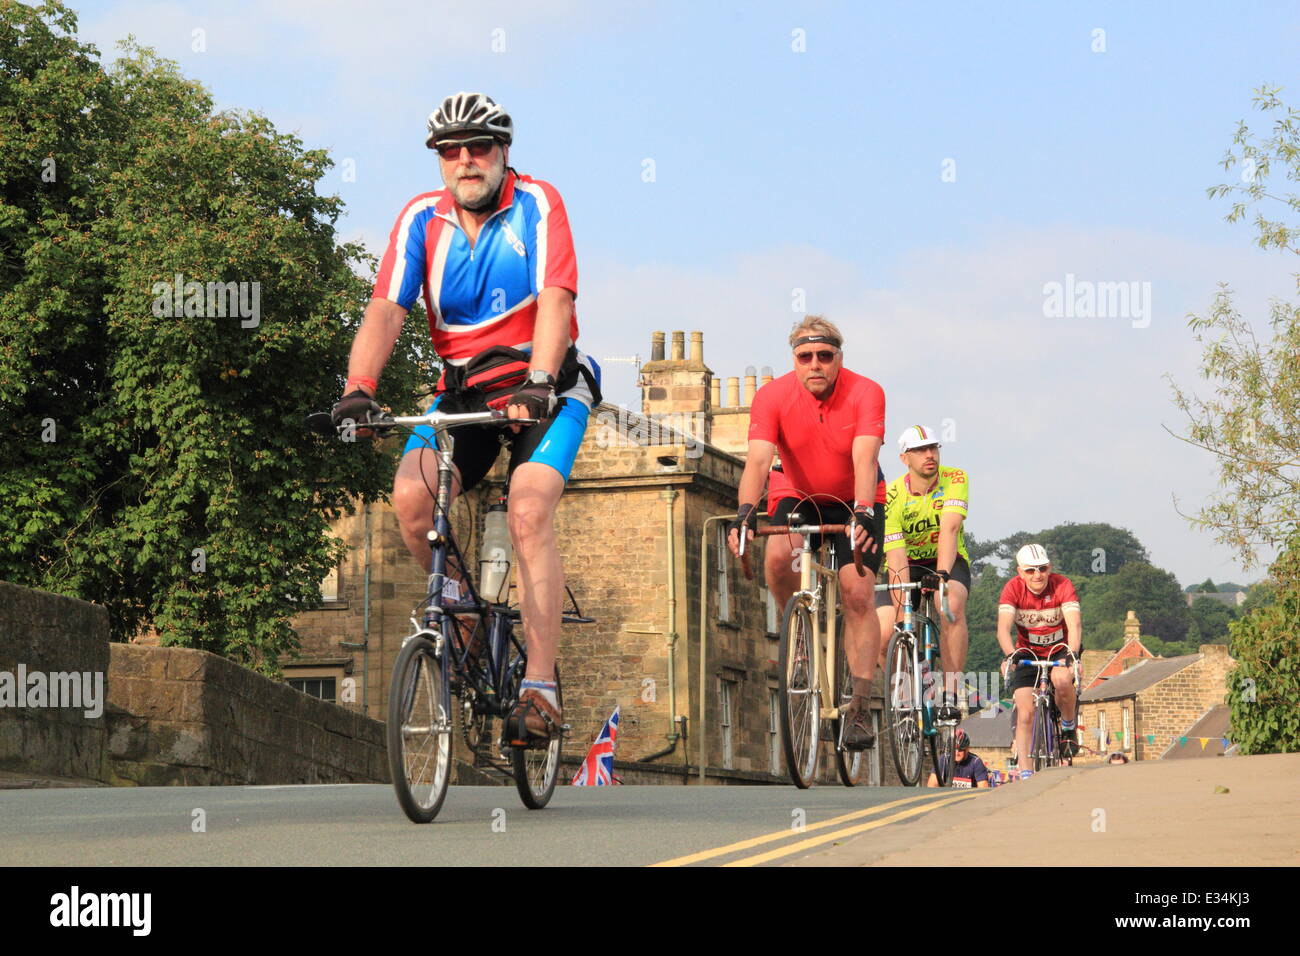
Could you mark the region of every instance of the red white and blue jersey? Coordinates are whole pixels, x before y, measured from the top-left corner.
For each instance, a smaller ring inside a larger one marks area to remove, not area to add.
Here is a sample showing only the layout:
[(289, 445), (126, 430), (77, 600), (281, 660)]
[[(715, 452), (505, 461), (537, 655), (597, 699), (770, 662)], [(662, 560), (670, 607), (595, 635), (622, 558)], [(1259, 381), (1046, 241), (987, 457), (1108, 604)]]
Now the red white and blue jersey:
[[(540, 292), (545, 288), (562, 287), (577, 295), (577, 266), (567, 215), (560, 195), (550, 184), (507, 170), (497, 209), (483, 225), (472, 248), (457, 218), (454, 199), (447, 188), (423, 194), (412, 199), (399, 215), (378, 272), (373, 295), (410, 310), (422, 288), (433, 345), (440, 359), (458, 366), (494, 345), (530, 351)], [(578, 332), (576, 309), (570, 324), (569, 338), (576, 343)]]

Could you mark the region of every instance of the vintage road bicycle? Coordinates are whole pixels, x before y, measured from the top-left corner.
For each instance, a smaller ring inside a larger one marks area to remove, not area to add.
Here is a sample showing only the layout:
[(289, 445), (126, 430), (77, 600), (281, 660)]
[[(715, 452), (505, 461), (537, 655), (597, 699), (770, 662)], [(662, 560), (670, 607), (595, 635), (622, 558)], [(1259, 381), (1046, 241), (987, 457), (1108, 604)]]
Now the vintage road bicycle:
[[(1028, 656), (1029, 651), (1017, 650), (1012, 660), (1013, 666), (1038, 668), (1033, 691), (1033, 714), (1030, 741), (1030, 758), (1035, 772), (1047, 768), (1062, 765), (1071, 766), (1074, 755), (1068, 741), (1064, 740), (1060, 726), (1061, 715), (1055, 699), (1055, 690), (1049, 674), (1053, 667), (1072, 667), (1077, 701), (1079, 680), (1078, 659), (1073, 653), (1070, 660), (1046, 660)], [(1067, 645), (1059, 644), (1050, 648), (1049, 657), (1060, 649), (1068, 650)]]
[[(937, 719), (936, 690), (942, 687), (943, 673), (939, 653), (939, 623), (934, 611), (934, 593), (917, 582), (877, 584), (876, 591), (902, 592), (905, 596), (902, 602), (903, 616), (893, 629), (886, 650), (886, 734), (897, 771), (903, 785), (921, 786), (926, 743), (939, 787), (950, 787), (955, 767), (955, 732), (958, 721)], [(948, 606), (946, 582), (941, 579), (937, 590), (940, 610), (950, 622), (956, 621)], [(912, 592), (921, 592), (920, 609), (913, 606)]]
[[(439, 453), (433, 530), (428, 535), (433, 557), (426, 596), (411, 620), (413, 632), (404, 639), (393, 668), (387, 712), (387, 749), (392, 780), (400, 807), (413, 822), (430, 823), (441, 809), (452, 775), (453, 742), (456, 728), (473, 756), (473, 765), (511, 777), (526, 808), (541, 809), (550, 801), (557, 783), (562, 744), (568, 725), (548, 740), (525, 746), (511, 745), (505, 720), (517, 703), (527, 664), (526, 647), (515, 630), (521, 612), (507, 602), (493, 603), (482, 596), (449, 521), (452, 483), (453, 428), (474, 425), (534, 425), (535, 419), (509, 419), (500, 411), (453, 413), (431, 411), (423, 415), (386, 417), (367, 422), (334, 426), (325, 412), (311, 415), (308, 423), (320, 433), (342, 433), (348, 428), (367, 428), (381, 434), (400, 428), (432, 427)], [(567, 587), (568, 606), (561, 615), (564, 623), (592, 623), (594, 619), (583, 616)], [(501, 719), (502, 734), (493, 753), (492, 719)], [(558, 703), (563, 704), (558, 665), (555, 673)]]
[[(862, 751), (847, 751), (842, 741), (848, 722), (843, 718), (852, 698), (852, 677), (844, 640), (838, 574), (831, 536), (852, 528), (847, 524), (807, 524), (798, 510), (790, 513), (787, 525), (767, 525), (755, 530), (755, 536), (799, 535), (803, 543), (799, 553), (800, 586), (783, 610), (779, 664), (780, 730), (787, 771), (796, 788), (808, 789), (816, 779), (822, 739), (834, 742), (836, 768), (840, 781), (849, 788), (859, 783), (866, 762)], [(739, 534), (738, 549), (746, 579), (755, 577), (745, 546), (748, 535)], [(865, 574), (860, 553), (854, 548), (854, 562), (859, 574)], [(810, 545), (815, 534), (824, 537), (816, 552)]]

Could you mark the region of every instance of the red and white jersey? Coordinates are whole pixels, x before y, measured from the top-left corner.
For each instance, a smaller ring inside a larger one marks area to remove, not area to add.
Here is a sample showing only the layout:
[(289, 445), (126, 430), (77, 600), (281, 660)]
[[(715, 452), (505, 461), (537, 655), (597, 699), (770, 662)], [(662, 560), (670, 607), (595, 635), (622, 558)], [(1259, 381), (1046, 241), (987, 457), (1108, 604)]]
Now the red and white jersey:
[(1017, 635), (1016, 649), (1026, 649), (1045, 659), (1055, 645), (1068, 644), (1069, 633), (1064, 614), (1066, 610), (1080, 610), (1079, 599), (1071, 581), (1062, 574), (1049, 574), (1046, 586), (1041, 594), (1035, 594), (1018, 575), (1003, 587), (999, 601), (999, 612), (1006, 610), (1013, 611)]

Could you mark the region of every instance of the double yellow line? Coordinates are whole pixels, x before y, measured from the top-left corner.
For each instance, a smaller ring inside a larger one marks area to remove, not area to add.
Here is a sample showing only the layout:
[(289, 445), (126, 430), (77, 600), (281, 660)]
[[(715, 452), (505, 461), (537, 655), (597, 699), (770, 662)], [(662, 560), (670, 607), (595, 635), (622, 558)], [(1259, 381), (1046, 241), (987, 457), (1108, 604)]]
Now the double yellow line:
[(956, 802), (974, 798), (974, 791), (940, 799), (937, 794), (926, 794), (902, 799), (835, 817), (797, 830), (787, 829), (712, 849), (652, 864), (657, 867), (684, 866), (736, 853), (779, 840), (785, 840), (801, 834), (833, 827), (919, 801), (924, 803), (885, 817), (821, 834), (754, 855), (730, 861), (723, 866), (754, 866), (926, 813)]

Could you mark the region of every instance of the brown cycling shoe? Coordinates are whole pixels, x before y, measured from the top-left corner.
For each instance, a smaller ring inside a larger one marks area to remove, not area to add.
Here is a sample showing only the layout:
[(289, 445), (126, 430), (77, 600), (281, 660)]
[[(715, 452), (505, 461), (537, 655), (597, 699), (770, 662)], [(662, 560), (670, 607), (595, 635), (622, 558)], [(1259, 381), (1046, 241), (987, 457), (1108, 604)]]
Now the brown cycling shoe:
[(874, 746), (876, 737), (870, 725), (870, 714), (869, 699), (864, 696), (854, 695), (844, 717), (846, 724), (842, 737), (843, 746), (847, 750), (854, 751), (870, 749)]
[(539, 691), (530, 688), (523, 691), (519, 700), (505, 721), (507, 742), (514, 747), (527, 747), (539, 742), (548, 741), (563, 731), (562, 712), (551, 705)]

